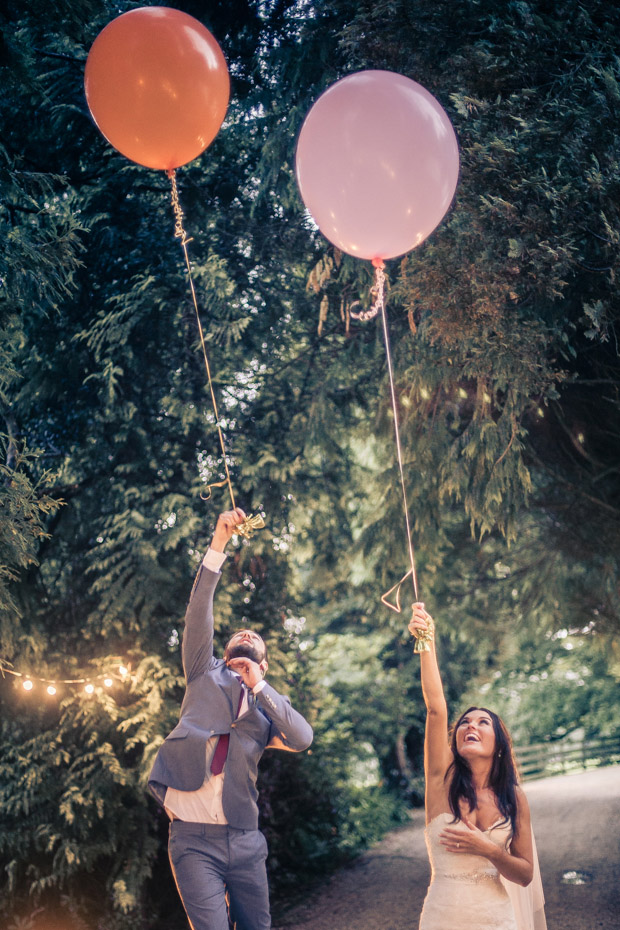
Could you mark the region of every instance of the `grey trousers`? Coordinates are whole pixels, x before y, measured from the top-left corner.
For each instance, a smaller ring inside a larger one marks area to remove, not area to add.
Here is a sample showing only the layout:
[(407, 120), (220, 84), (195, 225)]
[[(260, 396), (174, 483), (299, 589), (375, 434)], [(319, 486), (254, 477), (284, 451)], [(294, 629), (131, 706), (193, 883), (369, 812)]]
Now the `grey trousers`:
[(173, 875), (192, 930), (229, 930), (226, 901), (228, 895), (231, 921), (237, 930), (270, 930), (271, 926), (266, 868), (267, 842), (259, 830), (241, 830), (225, 825), (202, 824), (173, 820), (169, 828), (169, 854)]

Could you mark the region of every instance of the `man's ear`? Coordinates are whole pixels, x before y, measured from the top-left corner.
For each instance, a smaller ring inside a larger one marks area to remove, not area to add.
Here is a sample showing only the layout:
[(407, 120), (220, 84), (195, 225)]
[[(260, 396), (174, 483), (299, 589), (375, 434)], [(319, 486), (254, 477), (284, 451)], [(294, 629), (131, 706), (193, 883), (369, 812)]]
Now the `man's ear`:
[(264, 677), (267, 671), (268, 667), (268, 663), (266, 659), (264, 659), (259, 665), (263, 678)]

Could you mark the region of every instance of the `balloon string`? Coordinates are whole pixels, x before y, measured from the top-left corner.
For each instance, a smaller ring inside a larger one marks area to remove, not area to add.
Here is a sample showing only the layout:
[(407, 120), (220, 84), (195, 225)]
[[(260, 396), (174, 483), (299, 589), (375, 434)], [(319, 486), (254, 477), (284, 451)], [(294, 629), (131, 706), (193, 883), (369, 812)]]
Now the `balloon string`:
[[(397, 454), (402, 493), (410, 566), (409, 570), (398, 583), (382, 596), (381, 600), (388, 607), (397, 612), (401, 612), (400, 601), (400, 589), (405, 580), (411, 575), (415, 601), (419, 600), (417, 577), (412, 539), (406, 490), (396, 397), (384, 294), (385, 280), (383, 260), (374, 259), (373, 264), (376, 271), (373, 289), (375, 300), (370, 312), (376, 307), (373, 317), (380, 311), (381, 315), (389, 378)], [(396, 588), (396, 606), (390, 603), (387, 598)]]
[(234, 494), (229, 470), (223, 433), (220, 422), (204, 335), (200, 317), (187, 247), (187, 243), (192, 241), (187, 235), (183, 225), (183, 212), (179, 201), (175, 169), (167, 170), (167, 175), (171, 182), (171, 200), (175, 218), (175, 237), (180, 238), (185, 258), (197, 323), (211, 397), (214, 415), (222, 452), (226, 477), (225, 481), (206, 486), (209, 493), (202, 499), (209, 499), (212, 487), (221, 487), (227, 484), (231, 500), (232, 510), (236, 507)]
[(371, 297), (373, 298), (373, 302), (369, 309), (358, 312), (354, 312), (350, 311), (350, 317), (354, 319), (358, 319), (362, 321), (367, 321), (376, 317), (379, 312), (383, 312), (385, 303), (384, 299), (385, 285), (384, 263), (378, 259), (374, 259), (373, 264), (375, 268), (375, 280), (370, 290)]

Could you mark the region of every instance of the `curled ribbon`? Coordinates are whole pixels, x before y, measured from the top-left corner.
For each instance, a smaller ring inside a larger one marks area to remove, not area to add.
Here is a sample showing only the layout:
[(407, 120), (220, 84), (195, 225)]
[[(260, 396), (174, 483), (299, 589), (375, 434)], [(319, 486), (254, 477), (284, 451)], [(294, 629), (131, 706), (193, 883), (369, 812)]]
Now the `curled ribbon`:
[(212, 496), (212, 488), (219, 488), (228, 485), (228, 481), (227, 479), (220, 482), (211, 483), (206, 486), (206, 493), (202, 492), (200, 495), (201, 500), (208, 501)]
[[(227, 486), (230, 494), (232, 508), (235, 509), (236, 503), (229, 470), (223, 431), (220, 421), (203, 330), (200, 317), (187, 245), (192, 240), (188, 237), (183, 224), (183, 212), (180, 204), (175, 170), (171, 169), (166, 173), (171, 183), (171, 201), (175, 219), (175, 237), (180, 239), (184, 254), (197, 325), (214, 415), (223, 458), (223, 463), (226, 476), (225, 480), (207, 485), (206, 492), (200, 495), (202, 500), (209, 500), (212, 494), (212, 489)], [(236, 531), (239, 535), (249, 538), (256, 529), (262, 529), (265, 525), (263, 518), (259, 515), (250, 516), (237, 526)]]
[[(410, 570), (391, 588), (386, 593), (381, 596), (381, 602), (387, 607), (397, 613), (401, 613), (402, 610), (400, 600), (400, 591), (403, 584), (412, 574), (412, 569), (408, 569)], [(395, 603), (391, 603), (388, 599), (389, 597), (396, 590)]]
[[(401, 613), (400, 591), (403, 584), (412, 574), (412, 568), (391, 588), (386, 593), (381, 596), (381, 602), (387, 607), (397, 613)], [(418, 654), (430, 651), (430, 645), (434, 640), (435, 626), (431, 617), (428, 630), (421, 630), (413, 629), (412, 633), (416, 641), (414, 647), (414, 654)], [(389, 598), (395, 590), (395, 603), (390, 602)]]
[(375, 279), (369, 291), (372, 300), (372, 304), (368, 310), (362, 310), (358, 312), (349, 311), (351, 318), (363, 321), (367, 321), (374, 318), (378, 313), (384, 309), (385, 278), (384, 269), (384, 263), (378, 259), (373, 259), (373, 265), (375, 268)]

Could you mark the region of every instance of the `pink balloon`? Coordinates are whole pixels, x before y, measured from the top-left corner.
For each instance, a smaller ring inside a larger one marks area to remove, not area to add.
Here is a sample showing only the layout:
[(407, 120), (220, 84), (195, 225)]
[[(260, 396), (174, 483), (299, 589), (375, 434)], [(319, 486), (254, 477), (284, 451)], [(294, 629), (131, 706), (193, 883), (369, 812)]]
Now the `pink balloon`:
[(301, 129), (296, 152), (296, 175), (302, 199), (323, 234), (342, 251), (361, 259), (387, 259), (401, 255), (422, 243), (442, 219), (451, 203), (457, 183), (459, 167), (458, 143), (448, 116), (435, 98), (421, 85), (400, 74), (379, 70), (366, 70), (349, 75), (329, 87), (312, 106)]

